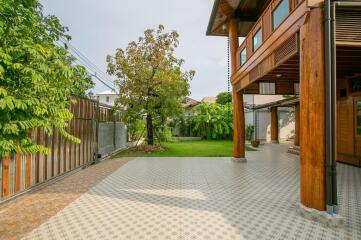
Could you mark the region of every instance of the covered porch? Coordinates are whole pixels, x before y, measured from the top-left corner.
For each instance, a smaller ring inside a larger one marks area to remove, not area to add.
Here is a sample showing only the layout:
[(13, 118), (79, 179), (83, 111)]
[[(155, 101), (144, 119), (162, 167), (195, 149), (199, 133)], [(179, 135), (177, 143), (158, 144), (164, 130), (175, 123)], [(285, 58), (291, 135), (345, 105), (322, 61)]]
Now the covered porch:
[[(343, 30), (343, 19), (349, 14), (358, 19), (359, 15), (351, 10), (337, 10), (336, 15), (337, 21), (336, 34), (332, 47), (326, 45), (327, 39), (324, 33), (325, 29), (323, 23), (325, 11), (321, 8), (313, 8), (309, 9), (301, 4), (292, 14), (292, 18), (287, 18), (282, 26), (274, 31), (269, 38), (242, 63), (242, 51), (250, 47), (249, 41), (256, 36), (252, 33), (239, 45), (239, 24), (236, 19), (230, 19), (228, 26), (232, 72), (232, 79), (234, 102), (234, 123), (235, 129), (234, 141), (235, 145), (234, 154), (235, 159), (245, 161), (244, 142), (244, 113), (243, 94), (270, 94), (299, 96), (299, 104), (296, 104), (296, 112), (295, 145), (300, 145), (300, 203), (307, 208), (317, 209), (320, 213), (327, 210), (330, 214), (338, 213), (337, 195), (336, 160), (359, 166), (361, 157), (360, 151), (361, 121), (360, 75), (361, 49), (358, 39), (349, 32), (345, 34)], [(278, 140), (277, 109), (271, 106), (271, 126), (272, 140), (275, 144)], [(346, 35), (349, 39), (342, 39)], [(327, 46), (333, 50), (328, 51)]]

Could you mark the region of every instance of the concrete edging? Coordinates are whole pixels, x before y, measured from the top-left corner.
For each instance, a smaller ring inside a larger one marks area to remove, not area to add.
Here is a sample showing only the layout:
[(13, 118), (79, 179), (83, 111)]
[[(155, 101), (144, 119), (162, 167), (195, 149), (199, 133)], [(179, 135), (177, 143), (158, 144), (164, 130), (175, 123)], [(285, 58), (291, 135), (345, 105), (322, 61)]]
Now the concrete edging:
[(320, 211), (315, 209), (309, 208), (298, 202), (297, 207), (297, 213), (301, 216), (309, 220), (321, 223), (322, 224), (327, 227), (334, 228), (342, 228), (344, 227), (346, 223), (346, 218), (338, 214), (329, 215), (326, 211)]

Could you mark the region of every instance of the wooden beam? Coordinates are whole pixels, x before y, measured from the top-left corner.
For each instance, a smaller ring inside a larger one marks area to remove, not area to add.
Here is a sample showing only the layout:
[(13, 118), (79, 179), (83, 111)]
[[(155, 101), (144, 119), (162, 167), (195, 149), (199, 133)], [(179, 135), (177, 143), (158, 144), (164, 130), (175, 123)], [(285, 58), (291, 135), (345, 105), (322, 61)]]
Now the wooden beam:
[(294, 145), (299, 146), (300, 144), (300, 105), (298, 102), (295, 106), (295, 122), (294, 139)]
[(325, 80), (324, 59), (323, 8), (316, 8), (311, 10), (307, 24), (301, 27), (300, 32), (300, 89), (300, 120), (302, 127), (300, 138), (300, 181), (301, 179), (300, 188), (301, 202), (304, 206), (324, 211), (325, 209), (325, 114)]
[[(243, 95), (240, 91), (239, 93), (234, 85), (233, 88), (233, 94), (234, 116), (234, 133), (233, 137), (234, 151), (234, 159), (245, 159), (245, 129), (244, 108)], [(238, 23), (236, 19), (232, 19), (229, 24), (229, 30), (230, 50), (231, 66), (231, 70), (232, 74), (236, 72), (237, 68), (237, 50), (239, 45), (238, 34)]]
[(238, 21), (235, 19), (231, 19), (233, 20), (230, 20), (228, 28), (229, 32), (230, 50), (231, 69), (232, 74), (236, 72), (237, 68), (237, 50), (239, 45), (238, 34)]
[(244, 159), (245, 157), (245, 130), (244, 111), (243, 94), (233, 89), (233, 93), (234, 115), (234, 134), (233, 138), (234, 150), (234, 158), (237, 159)]
[(271, 107), (271, 142), (274, 143), (278, 143), (278, 111), (277, 107)]

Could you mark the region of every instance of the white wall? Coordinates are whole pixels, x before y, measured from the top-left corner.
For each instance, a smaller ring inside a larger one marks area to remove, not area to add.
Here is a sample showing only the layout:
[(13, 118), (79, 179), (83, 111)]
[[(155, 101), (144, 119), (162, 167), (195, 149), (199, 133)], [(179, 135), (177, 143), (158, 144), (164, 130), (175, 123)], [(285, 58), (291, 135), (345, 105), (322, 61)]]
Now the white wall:
[[(111, 94), (107, 95), (100, 94), (95, 96), (97, 96), (97, 98), (101, 104), (105, 104), (107, 105), (114, 106), (116, 98), (116, 95), (115, 94)], [(107, 101), (107, 96), (109, 99), (109, 101)]]
[[(294, 108), (290, 107), (291, 108), (282, 107), (284, 108), (278, 108), (278, 114), (279, 134), (278, 132), (279, 138), (279, 142), (286, 142), (291, 140), (292, 141), (294, 137), (295, 122), (294, 115)], [(271, 129), (270, 122), (267, 126), (267, 142), (271, 142)]]

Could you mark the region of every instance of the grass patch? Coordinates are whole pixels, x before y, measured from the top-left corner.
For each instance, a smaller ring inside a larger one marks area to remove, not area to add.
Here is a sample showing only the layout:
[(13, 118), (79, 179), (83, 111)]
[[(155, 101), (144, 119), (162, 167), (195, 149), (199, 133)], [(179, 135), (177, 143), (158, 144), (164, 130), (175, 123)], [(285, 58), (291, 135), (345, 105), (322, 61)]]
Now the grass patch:
[[(162, 145), (166, 150), (162, 152), (154, 152), (150, 153), (142, 152), (135, 152), (130, 149), (114, 154), (111, 158), (124, 157), (231, 157), (233, 154), (233, 142), (224, 140), (222, 141), (215, 141), (204, 140), (200, 141), (184, 141), (170, 142), (162, 143)], [(246, 151), (254, 151), (256, 150), (246, 145)]]

